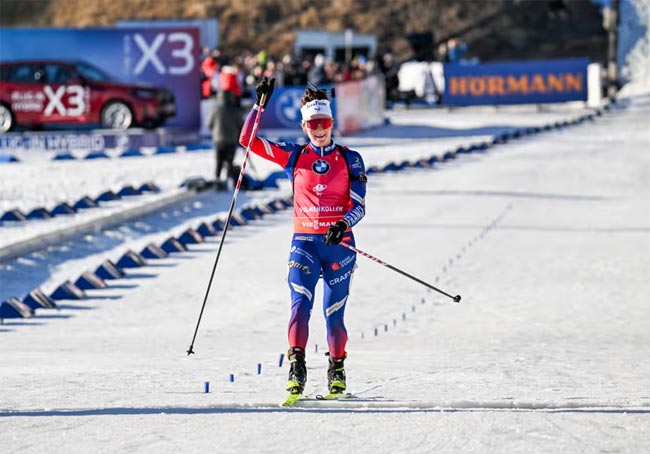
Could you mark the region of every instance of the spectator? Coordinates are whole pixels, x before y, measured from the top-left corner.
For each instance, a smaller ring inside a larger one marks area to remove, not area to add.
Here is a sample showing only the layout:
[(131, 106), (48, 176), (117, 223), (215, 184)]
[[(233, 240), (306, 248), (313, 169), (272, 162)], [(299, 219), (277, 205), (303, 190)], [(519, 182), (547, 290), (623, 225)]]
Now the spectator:
[(447, 61), (451, 63), (457, 63), (461, 61), (467, 51), (467, 45), (463, 42), (458, 42), (456, 39), (452, 38), (447, 41)]
[(269, 59), (267, 63), (266, 70), (264, 71), (263, 76), (270, 79), (272, 78), (276, 79), (276, 83), (279, 87), (284, 85), (284, 73), (282, 69), (281, 70), (281, 65), (276, 64), (275, 60)]
[(319, 53), (315, 57), (313, 66), (308, 70), (307, 76), (308, 82), (315, 86), (324, 85), (329, 83), (325, 70), (325, 59), (323, 55)]
[(207, 46), (203, 48), (203, 58), (200, 65), (201, 77), (201, 90), (202, 98), (209, 98), (212, 93), (212, 80), (214, 75), (217, 70), (217, 61), (213, 57), (210, 52), (209, 48)]
[(394, 101), (399, 99), (399, 80), (398, 76), (399, 70), (399, 66), (395, 61), (393, 56), (390, 52), (383, 55), (382, 63), (383, 63), (381, 68), (384, 75), (386, 96), (386, 101)]
[(232, 91), (237, 101), (239, 101), (242, 95), (242, 88), (239, 81), (236, 66), (224, 65), (221, 70), (219, 77), (219, 82), (220, 90), (225, 91)]
[(447, 43), (440, 43), (437, 49), (437, 61), (442, 62), (448, 62), (449, 60), (448, 61)]
[[(222, 90), (217, 93), (215, 103), (213, 108), (209, 115), (207, 124), (212, 131), (212, 138), (215, 150), (216, 166), (215, 176), (216, 180), (215, 185), (217, 190), (223, 189), (230, 179), (234, 185), (237, 176), (233, 175), (233, 161), (238, 145), (239, 133), (243, 126), (243, 117), (244, 113), (240, 105), (239, 100), (232, 89), (236, 84), (234, 75), (230, 74), (231, 77), (226, 77), (222, 86)], [(226, 171), (225, 181), (220, 178), (224, 167)]]
[(222, 60), (222, 55), (219, 49), (214, 49), (212, 53), (212, 59), (214, 62), (214, 71), (211, 78), (211, 94), (215, 94), (221, 89), (220, 85), (221, 81), (220, 72), (221, 74)]

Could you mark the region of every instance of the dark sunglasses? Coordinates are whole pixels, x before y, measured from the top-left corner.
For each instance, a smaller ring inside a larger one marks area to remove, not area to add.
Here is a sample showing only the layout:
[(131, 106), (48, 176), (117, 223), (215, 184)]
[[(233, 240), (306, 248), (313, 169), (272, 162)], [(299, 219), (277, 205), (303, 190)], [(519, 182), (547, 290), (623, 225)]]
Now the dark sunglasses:
[(320, 118), (318, 119), (314, 119), (306, 120), (305, 122), (308, 128), (314, 130), (318, 129), (319, 125), (323, 129), (327, 129), (333, 126), (333, 119), (331, 118)]

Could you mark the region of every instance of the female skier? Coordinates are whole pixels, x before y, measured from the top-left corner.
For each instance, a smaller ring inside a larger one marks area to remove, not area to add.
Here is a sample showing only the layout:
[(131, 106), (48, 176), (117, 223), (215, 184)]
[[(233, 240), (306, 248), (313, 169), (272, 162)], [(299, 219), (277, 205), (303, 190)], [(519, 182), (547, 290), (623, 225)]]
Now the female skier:
[[(343, 241), (355, 246), (352, 229), (365, 215), (366, 174), (363, 161), (359, 153), (336, 144), (332, 141), (333, 117), (327, 92), (314, 88), (307, 88), (301, 100), (302, 128), (310, 140), (306, 146), (293, 143), (276, 143), (256, 137), (250, 145), (251, 152), (282, 166), (293, 186), (294, 210), (294, 232), (290, 249), (288, 282), (291, 294), (291, 313), (288, 330), (290, 372), (286, 388), (292, 395), (299, 396), (303, 392), (307, 378), (305, 351), (309, 333), (309, 320), (314, 301), (315, 288), (321, 274), (324, 286), (323, 310), (326, 322), (329, 353), (328, 386), (330, 394), (342, 393), (346, 388), (344, 361), (347, 355), (346, 351), (347, 333), (344, 322), (344, 311), (349, 292), (350, 280), (357, 254), (339, 245)], [(275, 79), (263, 78), (256, 88), (257, 102), (248, 116), (240, 135), (240, 145), (248, 146), (256, 114), (263, 98), (266, 106), (273, 92)]]

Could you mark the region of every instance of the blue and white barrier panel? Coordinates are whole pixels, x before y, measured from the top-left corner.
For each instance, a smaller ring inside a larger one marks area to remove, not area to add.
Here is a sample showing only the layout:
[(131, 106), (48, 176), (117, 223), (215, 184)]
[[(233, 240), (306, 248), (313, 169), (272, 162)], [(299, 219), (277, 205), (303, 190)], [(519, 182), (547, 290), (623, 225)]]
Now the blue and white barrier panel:
[(526, 104), (551, 103), (587, 100), (587, 68), (589, 61), (585, 58), (543, 60), (524, 62), (492, 63), (474, 65), (444, 64), (445, 90), (442, 99), (442, 104), (460, 106), (475, 105)]

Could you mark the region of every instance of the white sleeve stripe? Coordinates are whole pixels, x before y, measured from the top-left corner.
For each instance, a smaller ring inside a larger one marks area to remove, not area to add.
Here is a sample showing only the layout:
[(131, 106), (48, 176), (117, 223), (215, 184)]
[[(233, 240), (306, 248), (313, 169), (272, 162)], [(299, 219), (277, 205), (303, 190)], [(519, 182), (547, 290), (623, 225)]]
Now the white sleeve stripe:
[(362, 204), (365, 204), (365, 200), (358, 195), (358, 194), (353, 191), (350, 191), (350, 195), (353, 199)]
[(313, 297), (312, 293), (307, 289), (303, 286), (298, 285), (292, 282), (291, 285), (294, 290), (298, 293), (303, 294), (308, 297), (309, 300), (311, 301)]
[(274, 157), (274, 156), (273, 152), (269, 143), (266, 139), (262, 138), (260, 138), (264, 146), (266, 152), (268, 156)]
[(344, 299), (334, 304), (328, 308), (327, 308), (326, 312), (326, 316), (328, 316), (328, 317), (333, 313), (337, 311), (342, 308), (345, 304), (347, 299), (347, 295)]

